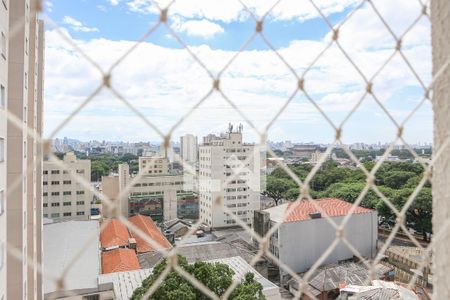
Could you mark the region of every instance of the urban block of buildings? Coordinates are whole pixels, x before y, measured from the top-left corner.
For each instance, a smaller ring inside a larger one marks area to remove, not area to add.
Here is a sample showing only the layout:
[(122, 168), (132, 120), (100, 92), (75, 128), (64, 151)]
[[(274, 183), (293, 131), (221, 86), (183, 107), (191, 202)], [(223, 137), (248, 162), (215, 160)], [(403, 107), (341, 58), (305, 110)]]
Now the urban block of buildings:
[[(130, 175), (128, 164), (120, 164), (118, 168), (118, 174), (102, 177), (102, 193), (112, 199), (119, 208), (119, 213), (125, 216), (140, 214), (151, 216), (154, 220), (165, 221), (171, 220), (177, 218), (179, 214), (191, 214), (195, 215), (198, 198), (193, 180), (194, 176), (186, 173), (178, 174), (171, 174), (168, 159), (164, 157), (139, 157), (139, 173), (143, 175), (139, 178), (134, 175)], [(102, 211), (104, 217), (110, 217), (108, 205), (103, 204)], [(132, 186), (126, 191), (126, 187), (133, 182)], [(183, 213), (182, 209), (188, 210)]]
[(252, 144), (244, 143), (242, 137), (242, 126), (239, 126), (234, 132), (231, 124), (229, 131), (218, 136), (214, 135), (209, 135), (203, 138), (203, 143), (199, 147), (199, 190), (200, 220), (209, 226), (215, 228), (235, 226), (236, 222), (228, 215), (224, 211), (221, 206), (217, 204), (217, 199), (223, 199), (223, 205), (230, 209), (242, 222), (251, 225), (253, 221), (253, 213), (260, 209), (260, 190), (261, 186), (260, 177), (261, 168), (260, 153), (259, 147)]
[(90, 184), (91, 180), (91, 161), (77, 159), (73, 151), (65, 154), (62, 160), (65, 166), (60, 166), (60, 162), (49, 161), (47, 160), (43, 162), (43, 216), (57, 221), (66, 220), (89, 220), (91, 204), (93, 200), (93, 196), (92, 192), (73, 177), (75, 175), (82, 178), (86, 183)]
[[(38, 17), (36, 10), (37, 1), (25, 0), (2, 0), (0, 4), (0, 299), (26, 299), (35, 295), (42, 299), (42, 277), (36, 266), (42, 262), (42, 188), (41, 184), (42, 164), (42, 146), (36, 138), (42, 134), (44, 47), (44, 24)], [(17, 257), (7, 250), (7, 246), (15, 250)]]

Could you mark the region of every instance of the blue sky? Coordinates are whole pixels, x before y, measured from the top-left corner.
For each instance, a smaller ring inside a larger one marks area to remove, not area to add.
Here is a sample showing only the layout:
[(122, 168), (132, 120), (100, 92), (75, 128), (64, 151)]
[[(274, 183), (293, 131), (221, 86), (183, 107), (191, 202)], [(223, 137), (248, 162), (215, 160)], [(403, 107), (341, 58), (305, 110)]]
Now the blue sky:
[[(209, 90), (212, 81), (162, 25), (112, 73), (113, 83), (116, 89), (164, 133)], [(46, 13), (75, 44), (106, 69), (159, 19), (156, 9), (146, 0), (48, 0), (46, 4)], [(212, 0), (184, 0), (173, 5), (169, 11), (169, 24), (179, 36), (214, 74), (222, 68), (254, 31), (255, 23), (237, 2)], [(263, 130), (296, 88), (297, 80), (258, 36), (221, 76), (221, 86), (224, 92), (242, 111), (259, 130)], [(47, 32), (45, 110), (45, 134), (49, 136), (61, 121), (97, 87), (100, 75), (48, 25)], [(264, 34), (300, 76), (329, 41), (329, 28), (307, 0), (284, 0), (268, 15), (264, 24)], [(337, 126), (357, 103), (365, 89), (365, 83), (337, 46), (333, 45), (317, 62), (305, 77), (305, 88), (314, 101)], [(126, 141), (159, 140), (158, 135), (150, 129), (108, 91), (103, 91), (56, 135), (86, 140), (122, 140)], [(393, 52), (395, 42), (369, 6), (363, 6), (346, 23), (340, 31), (340, 43), (368, 79)], [(277, 141), (290, 140), (301, 142), (332, 142), (334, 133), (323, 117), (300, 90), (269, 131), (269, 139)], [(375, 95), (400, 123), (421, 100), (424, 91), (398, 53), (373, 82)], [(226, 129), (228, 122), (244, 122), (248, 140), (257, 140), (257, 136), (220, 95), (213, 94), (181, 124), (174, 133), (174, 139), (180, 134), (191, 133), (201, 136)], [(367, 97), (344, 126), (344, 142), (386, 142), (394, 140), (396, 130), (373, 98)], [(404, 52), (413, 67), (426, 84), (430, 79), (429, 21), (425, 17), (403, 38)], [(407, 0), (399, 0), (394, 4), (386, 0), (377, 0), (375, 4), (395, 33), (400, 35), (420, 13), (420, 9)], [(432, 138), (432, 113), (430, 103), (425, 103), (406, 125), (405, 136), (408, 142), (430, 142)], [(332, 25), (338, 24), (355, 8), (356, 0), (316, 1)], [(270, 6), (272, 1), (249, 0), (243, 2), (259, 16)]]

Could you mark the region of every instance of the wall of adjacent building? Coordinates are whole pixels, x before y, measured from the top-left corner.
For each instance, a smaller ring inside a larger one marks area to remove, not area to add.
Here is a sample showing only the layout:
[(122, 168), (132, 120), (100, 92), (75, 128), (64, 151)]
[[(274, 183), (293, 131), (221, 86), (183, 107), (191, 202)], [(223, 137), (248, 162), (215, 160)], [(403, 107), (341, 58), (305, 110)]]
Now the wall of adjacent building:
[(69, 175), (73, 173), (84, 178), (84, 181), (90, 183), (91, 175), (91, 160), (79, 160), (71, 153), (64, 155), (64, 161), (66, 169), (62, 168), (52, 161), (44, 161), (43, 166), (43, 217), (59, 220), (89, 220), (91, 203), (93, 199), (92, 192)]
[[(303, 221), (283, 223), (278, 230), (278, 247), (279, 259), (288, 266), (295, 272), (300, 273), (305, 271), (309, 268), (316, 262), (332, 243), (336, 237), (336, 229), (324, 218), (312, 219)], [(362, 256), (370, 258), (376, 254), (377, 234), (377, 228), (378, 222), (376, 210), (369, 213), (355, 214), (352, 216), (344, 227), (345, 237), (351, 245), (360, 252)], [(340, 242), (329, 256), (323, 261), (323, 265), (337, 262), (340, 260), (350, 259), (355, 255), (344, 243)], [(344, 217), (333, 217), (333, 221), (337, 224), (341, 223)]]

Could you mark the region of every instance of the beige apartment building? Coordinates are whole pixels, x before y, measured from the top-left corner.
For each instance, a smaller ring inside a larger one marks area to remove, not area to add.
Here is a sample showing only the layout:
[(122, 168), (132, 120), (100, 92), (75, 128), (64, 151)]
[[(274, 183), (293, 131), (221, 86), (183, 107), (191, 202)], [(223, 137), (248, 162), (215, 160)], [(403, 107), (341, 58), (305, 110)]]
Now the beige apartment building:
[(153, 175), (157, 174), (161, 175), (164, 174), (168, 174), (170, 170), (170, 164), (168, 159), (164, 157), (160, 156), (141, 156), (143, 157), (139, 157), (139, 171), (145, 172), (147, 174), (153, 174)]
[(254, 211), (260, 209), (260, 189), (261, 185), (260, 178), (260, 148), (252, 144), (243, 143), (242, 138), (242, 126), (238, 127), (237, 131), (233, 131), (233, 127), (230, 125), (229, 131), (218, 136), (210, 135), (204, 138), (203, 144), (199, 146), (199, 201), (200, 209), (199, 213), (201, 221), (209, 226), (217, 228), (224, 227), (235, 226), (237, 222), (224, 212), (223, 208), (215, 204), (216, 199), (222, 198), (225, 206), (231, 210), (234, 215), (247, 224), (252, 225)]
[[(118, 170), (118, 174), (102, 177), (102, 192), (116, 203), (120, 213), (126, 217), (130, 215), (141, 214), (150, 216), (155, 220), (162, 220), (166, 221), (176, 218), (178, 213), (177, 208), (180, 201), (197, 197), (194, 187), (192, 175), (184, 174), (171, 174), (169, 171), (169, 162), (167, 158), (156, 158), (165, 162), (159, 162), (161, 167), (153, 168), (153, 170), (158, 170), (156, 173), (146, 174), (137, 180), (135, 176), (130, 176), (128, 164), (120, 164)], [(102, 217), (112, 217), (107, 206), (108, 205), (102, 205)], [(148, 162), (148, 158), (140, 157), (139, 160), (140, 172)], [(126, 186), (135, 181), (129, 189), (125, 190)], [(150, 163), (154, 165), (154, 160)], [(122, 194), (122, 198), (118, 196)]]
[(93, 196), (92, 192), (72, 177), (71, 174), (75, 174), (83, 178), (86, 182), (90, 183), (91, 177), (91, 160), (78, 160), (73, 152), (69, 152), (64, 155), (63, 160), (65, 166), (62, 169), (56, 162), (48, 161), (44, 161), (43, 166), (43, 216), (57, 221), (70, 220), (88, 220), (90, 215), (91, 202), (93, 201)]
[[(42, 151), (38, 138), (42, 131), (44, 32), (42, 21), (38, 20), (34, 0), (2, 0), (0, 4), (0, 107), (1, 111), (0, 126), (0, 299), (42, 299), (42, 277), (36, 268), (42, 261), (42, 199), (41, 195)], [(20, 259), (6, 252), (6, 242), (16, 253), (21, 253)], [(5, 112), (12, 118), (7, 120)], [(11, 28), (15, 29), (11, 36)]]

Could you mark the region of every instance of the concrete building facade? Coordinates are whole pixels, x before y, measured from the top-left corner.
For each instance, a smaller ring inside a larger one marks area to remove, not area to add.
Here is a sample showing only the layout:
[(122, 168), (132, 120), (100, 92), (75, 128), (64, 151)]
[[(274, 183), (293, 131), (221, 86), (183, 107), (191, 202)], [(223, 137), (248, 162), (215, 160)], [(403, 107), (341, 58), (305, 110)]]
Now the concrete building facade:
[[(339, 226), (351, 208), (352, 204), (343, 200), (327, 198), (316, 200), (300, 200), (284, 204), (255, 213), (255, 232), (263, 237), (276, 223), (281, 223), (278, 229), (270, 238), (269, 250), (281, 261), (297, 273), (305, 272), (315, 263), (334, 241), (336, 237), (336, 229), (321, 215), (316, 206), (320, 208)], [(360, 207), (357, 207), (344, 227), (344, 236), (353, 247), (364, 257), (371, 258), (376, 255), (378, 218), (376, 211)], [(322, 263), (322, 266), (353, 258), (354, 254), (342, 241), (338, 244)], [(285, 213), (292, 205), (296, 206), (286, 218)]]
[(7, 173), (7, 161), (6, 163), (7, 151), (6, 143), (7, 137), (7, 121), (5, 115), (2, 114), (6, 112), (7, 107), (8, 79), (8, 45), (9, 23), (9, 0), (5, 0), (3, 5), (0, 4), (0, 68), (0, 108), (1, 112), (0, 121), (0, 299), (5, 299), (7, 286), (6, 277), (7, 273), (6, 266), (6, 237), (7, 233), (6, 206), (6, 195)]
[[(36, 2), (29, 0), (8, 1), (2, 0), (0, 7), (0, 103), (3, 112), (7, 111), (11, 117), (8, 121), (3, 113), (0, 122), (0, 174), (0, 212), (0, 299), (42, 299), (42, 277), (36, 268), (42, 261), (42, 197), (40, 192), (42, 179), (42, 153), (40, 141), (36, 138), (42, 134), (43, 71), (44, 47), (43, 22), (37, 19)], [(22, 255), (20, 259), (6, 252), (6, 243)], [(14, 27), (14, 35), (10, 32)]]
[(50, 161), (44, 161), (43, 166), (43, 217), (57, 220), (88, 220), (90, 215), (90, 209), (93, 198), (92, 192), (72, 178), (70, 174), (75, 174), (84, 178), (85, 181), (90, 182), (91, 178), (91, 160), (78, 160), (73, 152), (69, 152), (64, 155), (63, 162), (67, 168), (61, 168), (57, 163)]
[(140, 172), (144, 172), (147, 174), (154, 174), (152, 175), (158, 174), (162, 175), (164, 174), (168, 174), (170, 170), (170, 164), (169, 160), (165, 157), (157, 156), (142, 156), (140, 157), (139, 158), (139, 170)]
[[(166, 168), (164, 161), (157, 173), (145, 174), (136, 181), (136, 177), (130, 175), (128, 164), (120, 164), (118, 174), (102, 177), (102, 192), (116, 203), (120, 213), (126, 217), (130, 215), (139, 214), (150, 216), (156, 220), (163, 220), (165, 221), (177, 218), (179, 202), (187, 197), (196, 197), (193, 181), (193, 176), (188, 174), (170, 174), (168, 164)], [(104, 217), (113, 217), (110, 213), (107, 205), (102, 205), (102, 213)], [(148, 158), (140, 158), (140, 173), (148, 162)], [(134, 181), (127, 191), (126, 186)], [(166, 173), (159, 173), (159, 170), (163, 171), (166, 170)]]
[(180, 137), (180, 154), (183, 161), (193, 166), (195, 166), (198, 160), (198, 142), (197, 137), (191, 134), (187, 134), (185, 135)]
[(232, 131), (231, 125), (229, 132), (219, 136), (209, 135), (203, 139), (203, 144), (199, 146), (199, 202), (200, 208), (199, 213), (201, 221), (211, 227), (227, 227), (236, 225), (236, 222), (228, 215), (223, 210), (220, 206), (215, 205), (216, 199), (223, 198), (223, 204), (227, 207), (244, 222), (251, 225), (253, 221), (253, 212), (260, 209), (260, 189), (261, 185), (260, 178), (260, 153), (259, 148), (252, 144), (245, 144), (242, 140), (242, 126), (235, 132)]

